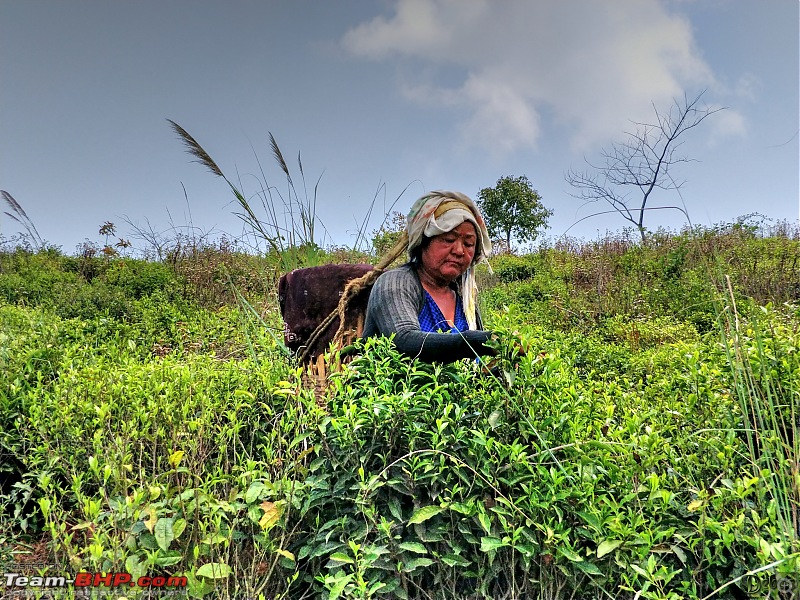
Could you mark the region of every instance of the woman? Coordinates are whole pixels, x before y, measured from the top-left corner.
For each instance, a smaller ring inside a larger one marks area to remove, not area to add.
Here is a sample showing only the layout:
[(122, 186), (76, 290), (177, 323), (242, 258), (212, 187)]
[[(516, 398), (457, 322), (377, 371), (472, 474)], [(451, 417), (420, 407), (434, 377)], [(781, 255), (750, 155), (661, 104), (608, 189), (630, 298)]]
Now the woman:
[(483, 330), (476, 303), (477, 295), (474, 268), (491, 251), (490, 239), (483, 219), (475, 203), (463, 193), (436, 191), (419, 198), (413, 205), (407, 219), (410, 261), (401, 267), (382, 274), (377, 280), (370, 294), (363, 337), (395, 334), (394, 342), (400, 353), (429, 362), (451, 362), (460, 359), (495, 353), (486, 344), (492, 333)]

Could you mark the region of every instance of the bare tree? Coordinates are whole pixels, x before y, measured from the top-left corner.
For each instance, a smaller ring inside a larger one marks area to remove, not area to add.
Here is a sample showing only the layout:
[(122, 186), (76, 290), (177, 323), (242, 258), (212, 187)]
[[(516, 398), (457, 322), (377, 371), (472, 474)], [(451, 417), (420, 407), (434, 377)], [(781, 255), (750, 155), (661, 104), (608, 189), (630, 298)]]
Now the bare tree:
[(568, 183), (578, 191), (572, 196), (589, 202), (606, 201), (614, 210), (593, 214), (586, 218), (609, 212), (617, 212), (636, 227), (644, 241), (646, 232), (644, 217), (646, 211), (670, 209), (678, 210), (688, 217), (685, 209), (677, 206), (648, 206), (655, 190), (680, 190), (686, 181), (677, 181), (670, 172), (677, 164), (695, 161), (675, 153), (683, 143), (680, 138), (688, 131), (696, 127), (710, 116), (726, 108), (712, 108), (701, 102), (703, 91), (690, 101), (685, 94), (682, 101), (675, 99), (668, 112), (660, 112), (654, 105), (655, 123), (634, 122), (635, 132), (625, 132), (627, 139), (620, 143), (613, 143), (610, 149), (603, 149), (600, 156), (605, 160), (605, 165), (596, 165), (586, 160), (591, 170), (581, 171), (570, 170), (565, 177)]

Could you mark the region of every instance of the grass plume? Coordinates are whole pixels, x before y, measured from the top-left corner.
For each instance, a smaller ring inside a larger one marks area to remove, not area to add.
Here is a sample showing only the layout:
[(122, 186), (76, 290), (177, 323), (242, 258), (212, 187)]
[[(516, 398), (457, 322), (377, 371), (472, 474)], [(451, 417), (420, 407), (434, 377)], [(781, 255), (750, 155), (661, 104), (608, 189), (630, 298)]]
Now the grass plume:
[[(303, 185), (303, 195), (299, 194), (292, 177), (291, 171), (273, 134), (269, 133), (270, 146), (275, 160), (286, 179), (288, 188), (284, 196), (273, 186), (268, 183), (263, 167), (256, 156), (261, 176), (259, 183), (260, 191), (249, 198), (245, 195), (241, 183), (237, 186), (225, 176), (222, 170), (195, 138), (173, 120), (167, 119), (173, 129), (195, 160), (217, 176), (226, 180), (242, 211), (235, 213), (247, 225), (254, 237), (267, 243), (270, 250), (275, 252), (281, 257), (282, 267), (286, 270), (315, 264), (318, 247), (315, 235), (318, 219), (316, 215), (316, 203), (319, 180), (315, 184), (313, 193), (310, 197), (306, 186), (303, 166), (298, 152), (298, 163)], [(265, 216), (260, 218), (257, 204), (250, 201), (255, 197), (259, 197)]]
[(187, 152), (196, 158), (195, 161), (209, 169), (213, 173), (219, 177), (225, 179), (224, 174), (215, 162), (200, 144), (183, 128), (178, 124), (170, 119), (167, 119), (173, 129), (178, 135), (186, 147)]
[[(291, 184), (291, 175), (289, 169), (276, 140), (271, 132), (269, 134), (271, 147), (273, 154), (281, 169), (285, 174)], [(302, 166), (301, 171), (302, 173)]]
[(25, 229), (27, 233), (26, 237), (29, 238), (37, 249), (41, 249), (45, 245), (34, 224), (22, 207), (10, 193), (4, 190), (0, 190), (0, 194), (14, 214), (4, 211), (4, 214), (21, 225)]

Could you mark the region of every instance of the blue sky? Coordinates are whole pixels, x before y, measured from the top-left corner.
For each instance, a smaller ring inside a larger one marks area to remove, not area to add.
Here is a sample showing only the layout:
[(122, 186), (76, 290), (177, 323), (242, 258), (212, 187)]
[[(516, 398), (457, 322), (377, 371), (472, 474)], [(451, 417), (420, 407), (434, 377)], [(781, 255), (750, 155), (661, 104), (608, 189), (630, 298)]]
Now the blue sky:
[[(84, 240), (103, 241), (97, 230), (104, 221), (116, 222), (120, 234), (143, 247), (126, 221), (164, 233), (191, 224), (206, 233), (242, 235), (228, 186), (190, 159), (165, 119), (175, 120), (198, 139), (230, 179), (239, 180), (248, 196), (260, 191), (260, 160), (268, 183), (285, 194), (285, 180), (271, 156), (268, 132), (272, 132), (294, 171), (299, 151), (310, 189), (319, 177), (317, 242), (350, 245), (373, 200), (372, 230), (395, 199), (403, 212), (426, 190), (453, 189), (473, 196), (505, 175), (526, 175), (554, 213), (546, 235), (552, 238), (565, 234), (592, 239), (627, 224), (616, 215), (579, 220), (608, 206), (581, 206), (563, 176), (623, 137), (633, 121), (653, 121), (653, 107), (666, 111), (674, 98), (704, 90), (709, 107), (728, 107), (688, 134), (682, 153), (698, 161), (679, 166), (674, 173), (685, 182), (680, 198), (667, 192), (653, 201), (662, 204), (685, 204), (693, 223), (709, 225), (757, 211), (773, 219), (798, 219), (799, 13), (797, 0), (640, 0), (633, 2), (490, 0), (341, 0), (336, 2), (214, 1), (3, 0), (0, 4), (0, 185), (24, 207), (43, 238), (71, 253)], [(677, 228), (686, 222), (679, 212), (659, 211), (650, 214), (645, 224)], [(0, 234), (10, 238), (20, 227), (2, 214)]]

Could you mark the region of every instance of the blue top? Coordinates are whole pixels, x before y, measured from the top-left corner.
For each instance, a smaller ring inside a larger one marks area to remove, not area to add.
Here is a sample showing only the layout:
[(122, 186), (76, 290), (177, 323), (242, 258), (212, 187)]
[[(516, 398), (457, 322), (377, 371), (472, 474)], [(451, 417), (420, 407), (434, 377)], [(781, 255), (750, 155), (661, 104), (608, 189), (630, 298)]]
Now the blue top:
[(456, 306), (454, 320), (454, 325), (452, 328), (445, 318), (439, 307), (429, 293), (424, 289), (424, 303), (418, 318), (421, 332), (441, 332), (457, 333), (469, 330), (469, 326), (463, 309), (461, 297), (456, 293)]

